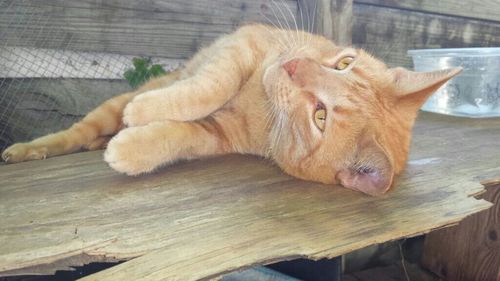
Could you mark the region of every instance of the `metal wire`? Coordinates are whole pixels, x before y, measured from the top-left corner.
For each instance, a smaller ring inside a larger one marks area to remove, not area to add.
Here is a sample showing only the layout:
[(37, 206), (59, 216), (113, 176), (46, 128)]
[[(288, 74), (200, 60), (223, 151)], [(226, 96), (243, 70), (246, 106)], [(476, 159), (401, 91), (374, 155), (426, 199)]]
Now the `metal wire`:
[[(60, 103), (67, 97), (61, 96), (74, 89), (64, 89), (65, 81), (76, 79), (84, 79), (96, 81), (123, 80), (124, 86), (118, 88), (122, 89), (127, 87), (123, 75), (126, 70), (132, 68), (132, 60), (134, 56), (90, 51), (85, 51), (86, 43), (84, 36), (75, 37), (70, 28), (54, 25), (53, 14), (49, 14), (45, 1), (21, 0), (0, 0), (0, 151), (15, 142), (26, 141), (44, 134), (63, 129), (81, 118), (83, 109), (80, 104), (75, 104), (74, 112), (68, 114)], [(47, 93), (47, 89), (40, 89), (40, 84), (51, 85), (58, 94)], [(110, 97), (110, 93), (106, 93), (101, 100), (94, 101), (95, 105)], [(166, 64), (161, 58), (152, 58), (155, 63)]]

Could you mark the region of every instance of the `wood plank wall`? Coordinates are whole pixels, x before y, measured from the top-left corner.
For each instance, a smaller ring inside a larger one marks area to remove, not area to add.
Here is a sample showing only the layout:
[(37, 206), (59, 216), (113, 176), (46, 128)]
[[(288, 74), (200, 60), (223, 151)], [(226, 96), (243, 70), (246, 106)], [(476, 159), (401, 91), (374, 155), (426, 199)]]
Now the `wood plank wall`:
[(0, 45), (69, 50), (78, 51), (107, 52), (134, 55), (158, 56), (179, 59), (184, 59), (189, 57), (201, 47), (207, 45), (222, 34), (229, 33), (245, 23), (261, 22), (294, 29), (298, 27), (313, 30), (346, 45), (351, 43), (352, 0), (198, 0), (194, 1), (178, 0), (155, 0), (145, 1), (123, 0), (48, 0), (44, 1), (30, 0), (0, 0)]
[[(160, 56), (177, 59), (187, 59), (202, 46), (207, 45), (222, 34), (229, 33), (244, 23), (274, 21), (278, 18), (292, 26), (293, 20), (289, 13), (297, 14), (297, 0), (285, 0), (275, 1), (280, 7), (274, 5), (268, 0), (259, 1), (247, 0), (198, 0), (194, 1), (178, 0), (154, 0), (146, 1), (124, 0), (47, 0), (43, 1), (31, 0), (1, 0), (0, 5), (0, 45), (61, 49), (79, 51), (89, 51), (118, 53), (132, 55)], [(276, 11), (279, 7), (283, 11)]]
[[(284, 18), (273, 2), (287, 7), (284, 11), (288, 24), (293, 27), (293, 21), (287, 14), (290, 10), (298, 19), (301, 6), (304, 14), (317, 8), (321, 11), (316, 20), (317, 29), (343, 45), (350, 44), (349, 32), (352, 24), (353, 43), (370, 51), (392, 65), (411, 66), (411, 60), (406, 55), (407, 49), (426, 48), (500, 46), (500, 2), (495, 0), (478, 1), (430, 0), (345, 0), (341, 1), (325, 0), (202, 0), (195, 1), (169, 0), (134, 1), (130, 0), (49, 0), (45, 1), (27, 0), (1, 0), (0, 8), (0, 35), (3, 44), (31, 47), (60, 48), (73, 50), (107, 52), (137, 55), (162, 56), (179, 59), (187, 58), (202, 46), (208, 44), (221, 34), (230, 32), (244, 22), (267, 22), (266, 16), (274, 21), (273, 6), (278, 17)], [(320, 17), (323, 12), (334, 17)], [(14, 6), (18, 7), (12, 12), (6, 12)]]
[(411, 58), (406, 55), (407, 49), (434, 48), (479, 47), (489, 47), (500, 46), (500, 1), (490, 0), (483, 1), (475, 0), (460, 1), (450, 0), (422, 0), (418, 1), (410, 0), (354, 0), (353, 9), (353, 44), (366, 49), (392, 66), (412, 66)]

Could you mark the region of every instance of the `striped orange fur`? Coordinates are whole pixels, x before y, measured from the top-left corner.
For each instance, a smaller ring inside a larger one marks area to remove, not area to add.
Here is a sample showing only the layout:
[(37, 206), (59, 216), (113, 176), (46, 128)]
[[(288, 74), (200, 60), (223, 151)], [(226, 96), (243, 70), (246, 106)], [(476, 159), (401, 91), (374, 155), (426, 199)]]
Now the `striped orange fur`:
[(221, 38), (207, 48), (200, 51), (181, 69), (168, 75), (151, 80), (136, 92), (127, 93), (108, 100), (69, 129), (42, 137), (27, 143), (14, 144), (3, 152), (2, 157), (8, 163), (37, 159), (74, 152), (83, 149), (96, 150), (107, 146), (104, 156), (109, 165), (119, 172), (134, 175), (150, 172), (163, 165), (182, 159), (189, 159), (231, 153), (255, 154), (272, 159), (286, 172), (299, 178), (331, 184), (337, 184), (373, 195), (383, 194), (390, 188), (394, 176), (401, 172), (406, 163), (413, 124), (420, 106), (437, 89), (461, 70), (452, 69), (426, 73), (416, 73), (400, 68), (390, 68), (361, 49), (340, 47), (323, 37), (304, 32), (282, 30), (262, 25), (243, 26), (234, 33)]

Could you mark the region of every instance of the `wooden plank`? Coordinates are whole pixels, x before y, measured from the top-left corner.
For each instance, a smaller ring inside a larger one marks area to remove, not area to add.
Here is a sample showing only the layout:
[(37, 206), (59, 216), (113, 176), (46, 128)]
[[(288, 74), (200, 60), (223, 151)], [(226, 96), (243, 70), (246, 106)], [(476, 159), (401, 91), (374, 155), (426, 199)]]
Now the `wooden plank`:
[(446, 0), (441, 0), (437, 1), (433, 0), (421, 0), (417, 1), (411, 0), (354, 0), (355, 3), (371, 4), (383, 7), (406, 9), (429, 13), (437, 13), (445, 15), (458, 16), (466, 18), (489, 20), (499, 22), (500, 20), (500, 2), (496, 0), (470, 0), (466, 1)]
[(392, 66), (401, 66), (412, 67), (411, 58), (406, 55), (407, 49), (434, 48), (475, 47), (488, 47), (500, 45), (500, 24), (488, 22), (413, 12), (362, 4), (354, 4), (353, 14), (354, 12), (353, 44), (366, 49), (382, 59)]
[(426, 237), (422, 262), (430, 270), (446, 280), (462, 281), (471, 280), (500, 280), (500, 182), (487, 188), (487, 192), (480, 197), (494, 203), (494, 206), (487, 211), (471, 216), (463, 221), (457, 226), (450, 228), (441, 230), (431, 233)]
[[(312, 1), (308, 0), (298, 0), (300, 11), (307, 20), (311, 22), (311, 28), (314, 33), (321, 34), (335, 42), (336, 44), (344, 46), (351, 45), (352, 41), (352, 23), (353, 19), (352, 10), (352, 0), (316, 0)], [(308, 25), (303, 29), (307, 30)]]
[[(83, 51), (112, 52), (125, 54), (157, 56), (180, 59), (188, 58), (201, 47), (211, 42), (222, 34), (229, 33), (244, 23), (253, 22), (267, 22), (266, 17), (272, 21), (276, 20), (271, 9), (262, 9), (262, 2), (249, 0), (200, 0), (196, 1), (170, 0), (135, 1), (131, 0), (49, 0), (45, 1), (29, 0), (5, 0), (0, 3), (0, 34), (2, 45)], [(277, 3), (286, 6), (295, 16), (297, 13), (297, 0), (282, 0)], [(280, 21), (293, 22), (292, 16), (285, 15)]]
[(0, 275), (27, 274), (26, 267), (55, 262), (84, 255), (92, 257), (118, 259), (137, 258), (87, 278), (87, 280), (191, 280), (215, 277), (240, 268), (299, 257), (315, 259), (337, 256), (373, 244), (424, 233), (459, 221), (470, 214), (486, 209), (492, 204), (469, 196), (483, 191), (480, 179), (499, 179), (500, 169), (497, 158), (489, 156), (499, 154), (500, 119), (474, 120), (439, 116), (426, 113), (417, 122), (410, 163), (405, 173), (397, 179), (393, 190), (381, 198), (374, 198), (345, 189), (297, 180), (285, 175), (275, 166), (259, 158), (237, 155), (180, 163), (153, 174), (139, 177), (128, 177), (112, 171), (102, 160), (101, 152), (83, 153), (37, 161), (0, 166), (0, 241), (10, 241), (0, 244)]

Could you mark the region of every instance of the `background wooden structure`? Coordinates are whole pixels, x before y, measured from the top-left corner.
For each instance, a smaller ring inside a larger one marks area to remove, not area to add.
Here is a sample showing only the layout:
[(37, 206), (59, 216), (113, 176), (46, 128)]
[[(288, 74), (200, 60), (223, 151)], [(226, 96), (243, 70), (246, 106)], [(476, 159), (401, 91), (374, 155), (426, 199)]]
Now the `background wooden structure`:
[(365, 48), (388, 63), (389, 65), (411, 67), (412, 65), (411, 58), (405, 53), (409, 49), (436, 48), (485, 47), (500, 46), (500, 1), (489, 1), (469, 0), (465, 1), (445, 0), (423, 0), (419, 1), (407, 0), (354, 0), (353, 7), (353, 28), (352, 39), (354, 45)]
[(484, 182), (488, 188), (486, 193), (480, 197), (494, 204), (491, 208), (484, 212), (479, 213), (469, 217), (462, 221), (458, 226), (440, 230), (430, 233), (426, 237), (423, 260), (423, 264), (430, 270), (440, 276), (445, 280), (464, 281), (474, 280), (495, 281), (500, 280), (500, 181)]
[[(310, 1), (300, 0), (263, 0), (259, 1), (243, 0), (206, 0), (194, 1), (172, 0), (156, 0), (144, 2), (129, 0), (82, 1), (72, 0), (50, 0), (41, 2), (34, 0), (2, 0), (0, 7), (12, 12), (4, 13), (0, 22), (0, 33), (10, 46), (15, 46), (116, 53), (131, 55), (155, 56), (180, 59), (186, 59), (202, 47), (212, 42), (220, 35), (231, 32), (243, 24), (257, 22), (280, 25), (295, 29), (294, 17), (299, 28), (312, 29), (334, 40), (338, 38), (344, 44), (350, 43), (350, 20), (352, 16), (352, 0), (337, 1), (327, 0)], [(40, 31), (40, 26), (46, 26), (52, 33)], [(17, 8), (8, 10), (12, 6)], [(13, 30), (13, 23), (17, 24)]]
[[(114, 79), (122, 74), (123, 69), (111, 76), (93, 69), (93, 65), (83, 65), (80, 77), (56, 71), (47, 71), (45, 65), (49, 60), (42, 50), (76, 51), (78, 59), (66, 58), (61, 64), (50, 62), (52, 68), (73, 70), (78, 61), (87, 54), (97, 52), (95, 64), (112, 67), (115, 59), (104, 54), (159, 57), (174, 60), (184, 60), (222, 34), (230, 32), (246, 22), (275, 22), (279, 19), (285, 27), (296, 28), (292, 16), (296, 17), (299, 28), (310, 29), (322, 34), (342, 45), (352, 44), (364, 48), (380, 57), (390, 65), (411, 67), (411, 59), (405, 54), (408, 49), (425, 48), (499, 46), (500, 42), (500, 1), (460, 1), (446, 0), (440, 1), (344, 0), (340, 1), (326, 0), (209, 0), (195, 1), (173, 0), (156, 0), (144, 2), (129, 0), (102, 0), (98, 1), (56, 0), (41, 1), (31, 0), (0, 0), (0, 73), (4, 73), (5, 64), (15, 62), (12, 56), (22, 58), (26, 56), (13, 51), (12, 47), (25, 47), (35, 55), (28, 62), (17, 64), (20, 74), (35, 68), (42, 68), (30, 76), (21, 77), (9, 75), (0, 82), (0, 149), (13, 142), (23, 141), (64, 128), (82, 117), (84, 113), (109, 97), (129, 89), (125, 83), (104, 81), (102, 87), (96, 86), (103, 79)], [(94, 81), (75, 81), (74, 78), (89, 78), (85, 71), (89, 72)], [(22, 95), (2, 97), (17, 91), (26, 93)], [(54, 77), (60, 77), (65, 80), (58, 84)], [(53, 81), (39, 81), (48, 78)]]

